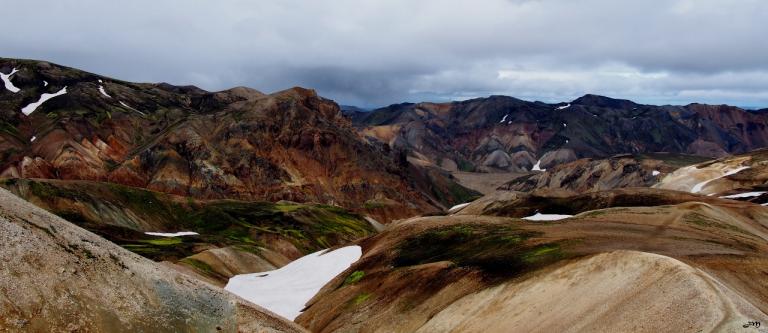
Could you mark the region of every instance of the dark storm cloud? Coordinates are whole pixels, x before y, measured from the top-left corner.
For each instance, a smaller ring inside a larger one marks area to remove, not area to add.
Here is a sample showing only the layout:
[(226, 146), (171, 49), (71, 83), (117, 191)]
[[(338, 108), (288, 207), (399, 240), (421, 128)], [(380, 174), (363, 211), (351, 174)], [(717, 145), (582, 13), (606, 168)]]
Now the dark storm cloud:
[(768, 106), (768, 45), (763, 39), (768, 27), (768, 2), (761, 0), (658, 0), (636, 1), (594, 0), (497, 0), (475, 1), (441, 0), (378, 0), (184, 1), (180, 0), (115, 2), (90, 0), (54, 1), (3, 1), (3, 32), (0, 36), (0, 56), (44, 59), (133, 81), (165, 81), (178, 84), (195, 84), (212, 91), (242, 84), (269, 92), (297, 85), (310, 87), (342, 103), (370, 106), (406, 101), (459, 99), (492, 94), (507, 94), (523, 98), (555, 101), (568, 100), (585, 93), (598, 93), (652, 103), (685, 103), (693, 101)]

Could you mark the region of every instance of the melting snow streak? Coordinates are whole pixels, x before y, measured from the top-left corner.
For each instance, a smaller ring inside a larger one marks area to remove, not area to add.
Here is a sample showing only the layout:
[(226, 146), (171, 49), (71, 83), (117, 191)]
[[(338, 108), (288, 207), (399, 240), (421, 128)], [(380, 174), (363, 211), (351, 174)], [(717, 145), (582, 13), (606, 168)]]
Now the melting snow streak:
[(107, 94), (102, 85), (99, 85), (99, 91), (102, 95), (106, 97), (110, 98), (112, 97), (108, 94)]
[(727, 172), (722, 176), (707, 180), (699, 183), (695, 185), (694, 186), (691, 190), (692, 193), (697, 193), (701, 192), (705, 185), (707, 185), (709, 182), (732, 175), (744, 170), (751, 168), (748, 166), (744, 166)]
[(756, 192), (749, 192), (736, 194), (724, 196), (722, 196), (719, 198), (732, 199), (754, 197), (762, 195), (766, 193), (768, 193), (764, 191), (760, 191)]
[(8, 74), (6, 74), (0, 73), (0, 78), (4, 83), (6, 89), (14, 93), (16, 93), (20, 91), (20, 89), (14, 86), (12, 82), (10, 81), (10, 77), (19, 71), (15, 68), (13, 68), (13, 70)]
[(145, 232), (145, 234), (154, 236), (167, 237), (189, 236), (195, 235), (199, 235), (199, 234), (195, 232), (183, 231), (181, 232), (172, 233), (152, 232)]
[(67, 94), (67, 87), (64, 87), (59, 91), (53, 94), (46, 93), (42, 94), (42, 95), (38, 101), (30, 104), (23, 108), (22, 111), (25, 115), (29, 115), (37, 109), (41, 105), (52, 98), (62, 95)]
[(573, 215), (548, 214), (546, 214), (536, 213), (535, 215), (521, 218), (523, 219), (531, 221), (551, 221), (560, 220), (572, 217)]

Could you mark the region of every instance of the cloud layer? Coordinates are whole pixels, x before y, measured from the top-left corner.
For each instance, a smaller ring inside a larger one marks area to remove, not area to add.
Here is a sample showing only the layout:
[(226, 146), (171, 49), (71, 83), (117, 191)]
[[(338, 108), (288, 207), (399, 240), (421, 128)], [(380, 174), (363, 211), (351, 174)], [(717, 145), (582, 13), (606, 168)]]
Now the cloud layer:
[(213, 91), (243, 84), (268, 92), (298, 85), (317, 89), (321, 94), (346, 104), (375, 106), (406, 101), (461, 99), (496, 94), (555, 102), (569, 100), (586, 93), (595, 93), (653, 103), (686, 103), (694, 101), (752, 106), (768, 105), (768, 44), (764, 40), (768, 25), (768, 2), (761, 0), (657, 0), (635, 1), (593, 0), (316, 0), (236, 0), (202, 1), (177, 0), (120, 2), (95, 0), (1, 0), (4, 33), (0, 34), (0, 56), (43, 59), (128, 80), (197, 85)]

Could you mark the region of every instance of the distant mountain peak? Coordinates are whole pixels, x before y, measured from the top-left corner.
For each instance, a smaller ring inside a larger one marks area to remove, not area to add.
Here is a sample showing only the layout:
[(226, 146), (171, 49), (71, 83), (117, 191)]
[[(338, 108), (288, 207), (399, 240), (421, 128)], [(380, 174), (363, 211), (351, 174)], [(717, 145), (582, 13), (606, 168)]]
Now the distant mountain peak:
[(600, 107), (615, 108), (629, 108), (637, 106), (638, 104), (629, 100), (621, 99), (616, 99), (604, 96), (591, 94), (587, 94), (573, 101), (572, 104), (581, 105)]

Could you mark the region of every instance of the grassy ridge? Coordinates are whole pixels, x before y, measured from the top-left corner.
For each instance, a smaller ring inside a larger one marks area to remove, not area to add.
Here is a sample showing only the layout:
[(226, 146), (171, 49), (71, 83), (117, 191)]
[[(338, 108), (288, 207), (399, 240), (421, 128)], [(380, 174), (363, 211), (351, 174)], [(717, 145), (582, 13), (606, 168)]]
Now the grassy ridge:
[[(23, 179), (0, 179), (0, 185), (62, 217), (143, 256), (156, 260), (177, 260), (194, 254), (202, 248), (233, 246), (247, 252), (258, 252), (260, 248), (269, 246), (266, 240), (277, 239), (288, 241), (304, 254), (346, 243), (376, 232), (361, 216), (339, 207), (315, 204), (252, 202), (229, 200), (202, 201), (109, 183), (50, 181)], [(164, 238), (147, 235), (143, 231), (182, 231), (196, 231), (199, 236), (191, 236)]]

